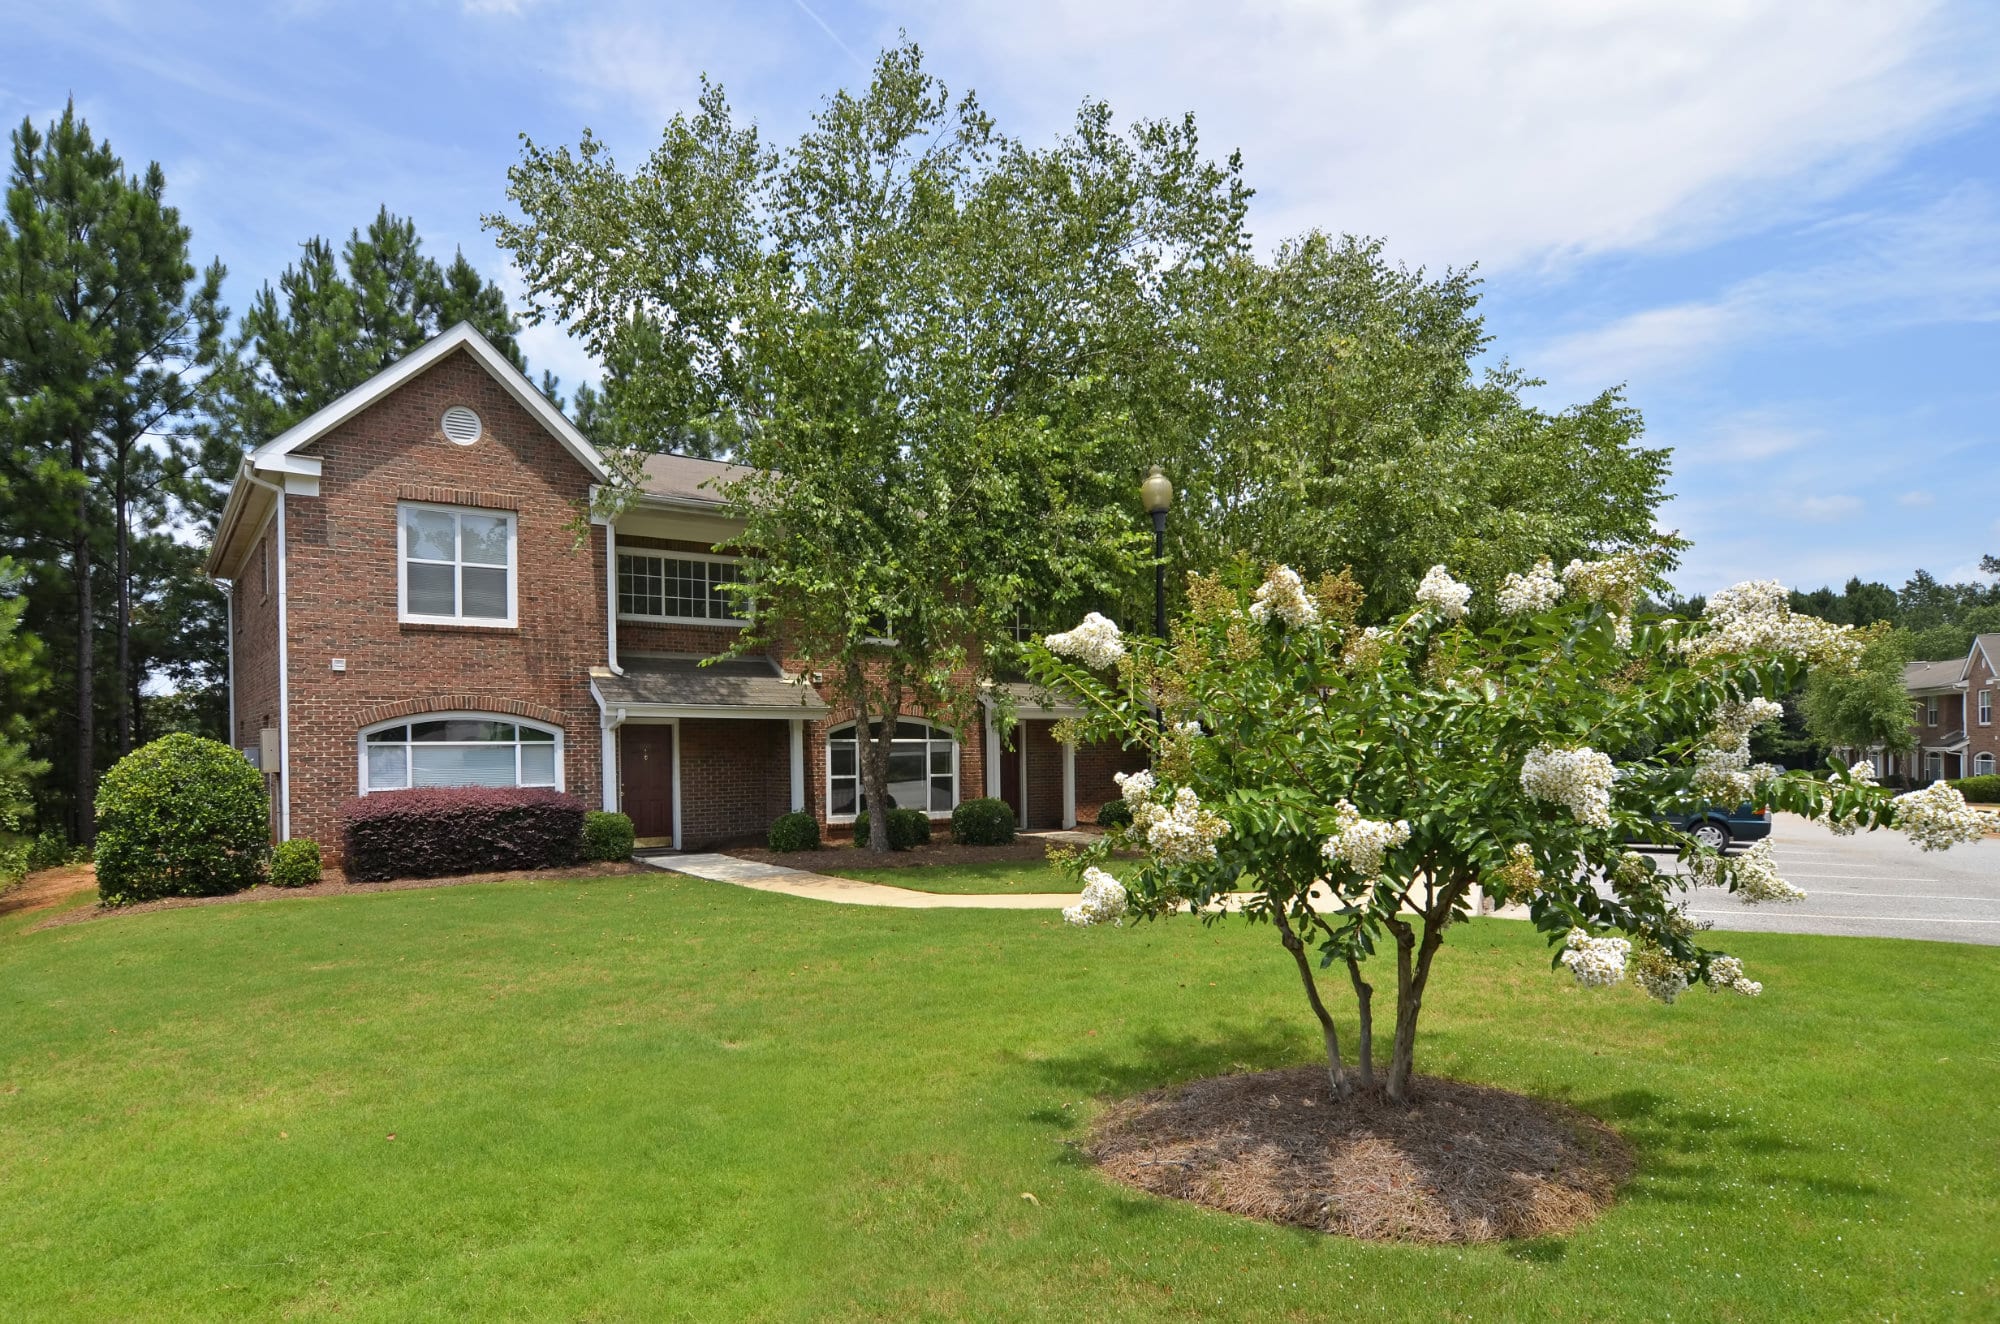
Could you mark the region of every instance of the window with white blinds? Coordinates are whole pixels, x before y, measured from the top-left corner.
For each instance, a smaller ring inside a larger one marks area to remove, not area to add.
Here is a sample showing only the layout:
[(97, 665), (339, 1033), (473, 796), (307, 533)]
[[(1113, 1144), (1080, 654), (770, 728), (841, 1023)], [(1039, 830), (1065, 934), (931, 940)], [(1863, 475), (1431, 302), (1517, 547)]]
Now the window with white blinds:
[(405, 503), (399, 505), (400, 619), (406, 622), (511, 626), (515, 624), (516, 525), (514, 513)]
[(463, 714), (397, 723), (364, 732), (361, 739), (362, 793), (429, 787), (559, 787), (560, 731), (533, 723), (476, 714)]

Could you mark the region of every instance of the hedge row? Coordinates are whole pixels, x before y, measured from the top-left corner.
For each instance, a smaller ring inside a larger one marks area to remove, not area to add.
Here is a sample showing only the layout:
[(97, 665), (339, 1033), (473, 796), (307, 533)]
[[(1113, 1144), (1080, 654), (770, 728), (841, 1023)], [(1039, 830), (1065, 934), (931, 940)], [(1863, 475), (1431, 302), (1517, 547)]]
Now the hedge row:
[(1951, 783), (1959, 789), (1969, 802), (1987, 804), (2000, 803), (2000, 775), (1986, 774), (1956, 780)]
[(558, 867), (575, 863), (582, 842), (586, 809), (578, 798), (547, 789), (454, 788), (409, 790), (373, 794), (349, 801), (343, 811), (344, 868), (350, 880), (379, 881), (402, 877), (435, 877), (480, 872)]

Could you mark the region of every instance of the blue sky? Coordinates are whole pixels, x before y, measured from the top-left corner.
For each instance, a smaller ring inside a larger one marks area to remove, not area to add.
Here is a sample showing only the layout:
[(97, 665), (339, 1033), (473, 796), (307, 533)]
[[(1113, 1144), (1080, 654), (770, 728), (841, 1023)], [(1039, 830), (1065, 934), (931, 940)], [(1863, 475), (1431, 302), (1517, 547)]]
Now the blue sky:
[[(698, 4), (477, 0), (250, 5), (0, 0), (0, 117), (47, 122), (69, 96), (132, 165), (159, 159), (203, 257), (223, 256), (237, 308), (315, 232), (340, 237), (384, 204), (415, 219), (435, 252), (456, 246), (511, 286), (478, 216), (499, 207), (520, 134), (567, 143), (587, 124), (634, 163), (707, 71), (778, 142), (794, 134), (828, 89), (860, 80), (874, 51), (907, 29), (954, 88), (975, 87), (1007, 131), (1036, 140), (1060, 130), (1085, 96), (1104, 96), (1125, 117), (1195, 114), (1214, 151), (1243, 150), (1262, 244), (1311, 227), (1385, 236), (1393, 255), (1418, 266), (1480, 265), (1496, 352), (1549, 381), (1541, 399), (1553, 407), (1625, 381), (1656, 442), (1676, 449), (1675, 497), (1660, 519), (1696, 541), (1679, 580), (1691, 592), (1759, 576), (1808, 587), (1856, 573), (1898, 584), (1917, 566), (1960, 579), (2000, 545), (2000, 5), (1802, 5), (1793, 0), (1511, 3), (1459, 0), (1204, 5), (1170, 0), (980, 0), (948, 5), (771, 0)], [(535, 328), (524, 341), (532, 362), (573, 382), (594, 368), (555, 328)]]

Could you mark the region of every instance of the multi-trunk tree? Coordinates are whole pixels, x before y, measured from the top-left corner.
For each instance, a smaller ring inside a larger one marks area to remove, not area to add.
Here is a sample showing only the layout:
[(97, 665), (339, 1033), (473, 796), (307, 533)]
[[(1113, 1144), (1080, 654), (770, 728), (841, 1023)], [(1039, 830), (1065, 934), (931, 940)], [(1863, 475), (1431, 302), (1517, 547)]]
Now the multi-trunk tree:
[[(1697, 882), (1726, 887), (1748, 902), (1802, 897), (1778, 875), (1768, 843), (1724, 857), (1669, 829), (1661, 819), (1706, 805), (1747, 803), (1806, 814), (1845, 831), (1895, 825), (1928, 849), (1976, 839), (2000, 823), (1944, 784), (1893, 799), (1869, 782), (1866, 763), (1807, 774), (1752, 763), (1748, 740), (1808, 663), (1829, 671), (1853, 666), (1861, 648), (1849, 629), (1791, 613), (1776, 583), (1748, 583), (1714, 596), (1695, 620), (1635, 614), (1636, 599), (1660, 564), (1626, 554), (1510, 573), (1490, 598), (1433, 566), (1407, 609), (1365, 618), (1356, 580), (1332, 575), (1309, 584), (1288, 567), (1196, 579), (1169, 641), (1126, 635), (1098, 616), (1032, 650), (1036, 677), (1071, 694), (1085, 711), (1069, 734), (1143, 745), (1153, 770), (1120, 779), (1132, 826), (1076, 857), (1084, 894), (1067, 915), (1076, 924), (1194, 912), (1211, 921), (1234, 911), (1272, 927), (1297, 974), (1322, 1037), (1335, 1093), (1347, 1093), (1347, 1073), (1324, 979), (1345, 980), (1355, 995), (1360, 1083), (1374, 1083), (1373, 1004), (1378, 953), (1393, 960), (1395, 1022), (1384, 1090), (1394, 1100), (1410, 1099), (1419, 1019), (1438, 951), (1480, 887), (1498, 904), (1524, 904), (1568, 971), (1589, 987), (1630, 979), (1666, 1003), (1695, 985), (1753, 995), (1761, 990), (1736, 957), (1707, 947), (1702, 923), (1685, 912), (1685, 891)], [(1116, 845), (1143, 849), (1144, 863), (1120, 882), (1098, 866)], [(1672, 845), (1681, 867), (1669, 871), (1632, 845), (1652, 839)]]

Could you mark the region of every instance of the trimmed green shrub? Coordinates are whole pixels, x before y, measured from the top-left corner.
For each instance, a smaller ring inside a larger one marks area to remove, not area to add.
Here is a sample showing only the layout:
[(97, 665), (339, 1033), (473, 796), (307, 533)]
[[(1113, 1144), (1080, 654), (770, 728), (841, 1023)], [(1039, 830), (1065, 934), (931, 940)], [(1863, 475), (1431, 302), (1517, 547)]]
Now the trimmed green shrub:
[(584, 816), (581, 853), (586, 861), (616, 861), (628, 859), (633, 852), (635, 841), (634, 827), (629, 817), (621, 813), (598, 811), (587, 811)]
[[(928, 816), (921, 810), (892, 808), (889, 812), (887, 827), (890, 849), (895, 850), (906, 850), (918, 845), (930, 843), (931, 837), (931, 826)], [(857, 845), (866, 846), (871, 830), (869, 812), (864, 810), (856, 818), (854, 825), (854, 839)]]
[(954, 809), (951, 820), (952, 835), (955, 842), (968, 845), (1005, 845), (1014, 841), (1017, 829), (1013, 811), (1005, 801), (997, 798), (977, 798), (963, 801)]
[(779, 816), (771, 825), (768, 835), (768, 846), (772, 851), (789, 852), (818, 849), (821, 844), (820, 826), (812, 814), (802, 811), (795, 811)]
[(320, 848), (315, 841), (303, 837), (278, 843), (273, 849), (268, 871), (268, 880), (273, 886), (287, 888), (311, 886), (321, 881), (322, 869)]
[(261, 881), (269, 833), (267, 800), (261, 774), (237, 751), (224, 744), (182, 732), (160, 738), (124, 757), (106, 775), (97, 794), (97, 882), (106, 905), (121, 905), (165, 897), (219, 895), (239, 891)]
[(2000, 775), (1986, 774), (1956, 780), (1951, 783), (1965, 796), (1969, 802), (1987, 804), (2000, 803)]
[(1132, 821), (1132, 813), (1130, 805), (1123, 798), (1106, 802), (1098, 807), (1095, 821), (1098, 826), (1107, 830), (1129, 827)]
[(542, 788), (420, 788), (376, 793), (349, 801), (343, 810), (344, 866), (349, 879), (369, 881), (558, 867), (574, 863), (581, 843), (586, 808), (578, 798)]

